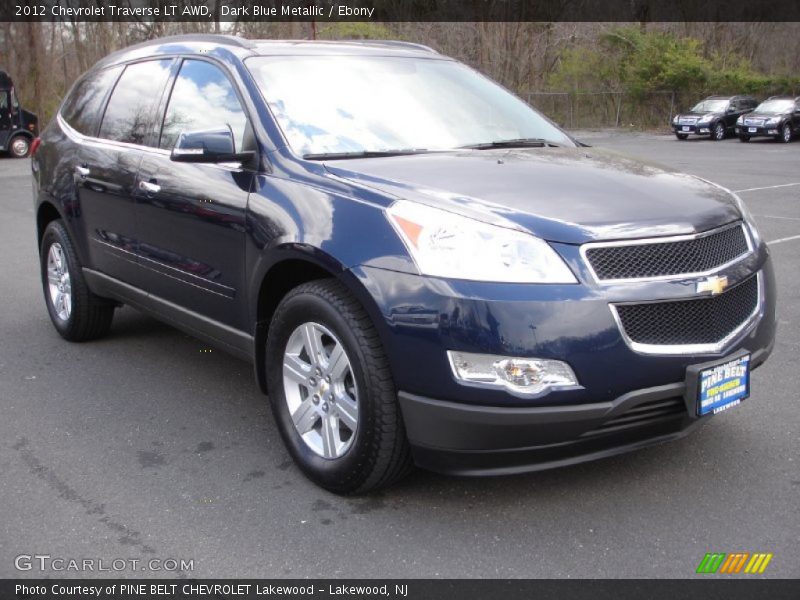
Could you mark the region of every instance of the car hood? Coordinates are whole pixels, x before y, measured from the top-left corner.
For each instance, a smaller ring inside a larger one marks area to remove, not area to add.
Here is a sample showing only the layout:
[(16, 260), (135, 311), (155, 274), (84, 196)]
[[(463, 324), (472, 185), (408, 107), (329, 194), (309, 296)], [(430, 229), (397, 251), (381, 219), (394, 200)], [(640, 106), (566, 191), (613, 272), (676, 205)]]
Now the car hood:
[(498, 225), (529, 232), (550, 241), (578, 244), (596, 240), (610, 240), (693, 233), (706, 230), (741, 218), (733, 196), (722, 188), (698, 178), (599, 149), (547, 148), (432, 153), (395, 157), (329, 161), (325, 168), (334, 175), (393, 196), (435, 206)]
[(757, 112), (753, 111), (745, 115), (745, 118), (749, 118), (753, 117), (758, 118), (766, 118), (781, 117), (790, 113), (785, 111), (783, 112)]
[(678, 117), (701, 117), (705, 116), (710, 115), (718, 116), (724, 114), (721, 112), (716, 112), (712, 111), (704, 112), (698, 112), (691, 111), (687, 112), (678, 114)]

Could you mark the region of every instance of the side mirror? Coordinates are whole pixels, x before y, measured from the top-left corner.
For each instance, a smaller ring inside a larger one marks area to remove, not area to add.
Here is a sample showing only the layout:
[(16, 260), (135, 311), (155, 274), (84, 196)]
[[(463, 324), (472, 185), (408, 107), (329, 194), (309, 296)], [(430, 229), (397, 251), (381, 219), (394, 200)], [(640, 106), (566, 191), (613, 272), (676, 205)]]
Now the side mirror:
[(737, 109), (735, 107), (731, 106), (729, 106), (726, 110), (727, 113), (732, 113), (737, 112)]
[(244, 162), (254, 156), (253, 152), (236, 153), (233, 133), (230, 127), (226, 126), (218, 129), (209, 130), (187, 131), (181, 132), (170, 156), (171, 160), (177, 162), (198, 163)]

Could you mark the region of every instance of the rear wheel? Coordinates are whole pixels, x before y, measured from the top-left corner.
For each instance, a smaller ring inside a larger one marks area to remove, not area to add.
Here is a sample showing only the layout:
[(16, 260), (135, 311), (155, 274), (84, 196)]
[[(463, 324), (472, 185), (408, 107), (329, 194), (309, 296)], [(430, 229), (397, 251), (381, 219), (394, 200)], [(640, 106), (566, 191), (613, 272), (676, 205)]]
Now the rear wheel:
[(714, 141), (720, 141), (724, 140), (726, 134), (725, 125), (721, 122), (717, 122), (712, 129), (711, 138)]
[(681, 133), (677, 133), (675, 134), (678, 140), (685, 140), (688, 138), (688, 134)]
[(30, 140), (25, 136), (19, 135), (12, 138), (9, 144), (9, 151), (11, 155), (16, 158), (23, 158), (27, 157), (30, 151)]
[(41, 276), (48, 313), (58, 333), (67, 340), (78, 342), (99, 338), (107, 334), (111, 326), (115, 306), (111, 301), (98, 297), (90, 291), (84, 279), (79, 259), (65, 227), (59, 219), (50, 223), (43, 234), (40, 252)]
[(785, 123), (782, 128), (778, 140), (784, 143), (789, 143), (792, 138), (792, 131), (790, 123)]
[(301, 285), (292, 291), (281, 301), (270, 326), (266, 349), (266, 367), (270, 402), (280, 431), (290, 453), (302, 471), (318, 485), (338, 494), (361, 494), (387, 486), (410, 471), (410, 453), (388, 361), (377, 333), (364, 309), (342, 284), (334, 280), (322, 280)]

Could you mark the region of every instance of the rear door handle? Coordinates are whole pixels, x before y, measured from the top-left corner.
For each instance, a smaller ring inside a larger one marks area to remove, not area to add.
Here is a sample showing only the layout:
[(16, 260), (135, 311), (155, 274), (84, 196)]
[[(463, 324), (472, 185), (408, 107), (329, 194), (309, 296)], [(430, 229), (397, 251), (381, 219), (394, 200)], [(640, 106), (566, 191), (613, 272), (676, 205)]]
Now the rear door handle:
[(140, 181), (139, 185), (139, 189), (144, 192), (148, 194), (156, 194), (160, 192), (161, 186), (155, 183), (146, 181)]
[(82, 179), (86, 179), (90, 174), (90, 169), (84, 166), (76, 165), (74, 168), (76, 175)]

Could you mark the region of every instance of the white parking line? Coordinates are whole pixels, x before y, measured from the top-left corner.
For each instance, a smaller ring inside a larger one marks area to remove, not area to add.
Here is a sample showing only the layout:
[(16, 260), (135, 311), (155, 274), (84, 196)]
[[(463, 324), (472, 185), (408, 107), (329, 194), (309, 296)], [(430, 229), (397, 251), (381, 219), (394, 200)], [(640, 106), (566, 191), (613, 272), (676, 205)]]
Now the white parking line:
[(784, 237), (786, 238), (781, 238), (767, 242), (768, 245), (774, 245), (789, 241), (800, 239), (800, 235), (794, 235), (796, 236)]
[(771, 186), (751, 188), (747, 189), (738, 190), (734, 190), (734, 193), (739, 193), (755, 191), (771, 189), (787, 187), (796, 186), (800, 185), (800, 182), (795, 182), (793, 183), (783, 184)]
[(764, 218), (784, 220), (800, 221), (800, 217), (792, 217), (773, 215), (754, 214), (755, 217), (760, 218)]

